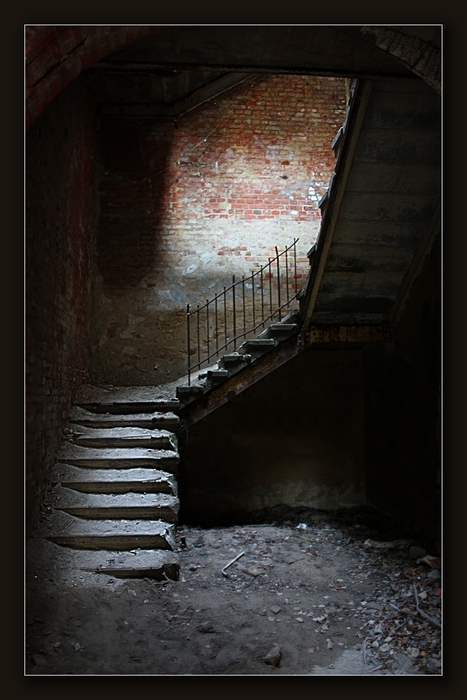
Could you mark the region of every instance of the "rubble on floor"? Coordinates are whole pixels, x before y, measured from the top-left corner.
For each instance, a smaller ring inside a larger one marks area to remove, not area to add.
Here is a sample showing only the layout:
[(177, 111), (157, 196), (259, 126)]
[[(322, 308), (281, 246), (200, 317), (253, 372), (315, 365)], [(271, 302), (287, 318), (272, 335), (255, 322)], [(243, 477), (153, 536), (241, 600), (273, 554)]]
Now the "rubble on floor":
[(30, 674), (233, 675), (441, 675), (441, 561), (437, 554), (407, 535), (378, 528), (377, 523), (357, 512), (300, 521), (204, 529), (186, 526), (177, 527), (177, 546), (180, 565), (179, 581), (129, 580), (62, 567), (56, 549), (52, 560), (38, 557), (29, 562), (26, 672)]

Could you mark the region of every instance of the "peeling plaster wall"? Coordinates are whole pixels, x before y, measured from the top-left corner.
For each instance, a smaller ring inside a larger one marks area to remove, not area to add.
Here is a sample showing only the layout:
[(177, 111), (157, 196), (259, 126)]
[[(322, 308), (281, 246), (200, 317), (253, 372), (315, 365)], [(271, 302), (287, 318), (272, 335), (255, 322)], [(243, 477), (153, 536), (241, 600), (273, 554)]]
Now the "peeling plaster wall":
[(233, 274), (238, 279), (265, 264), (274, 253), (299, 237), (296, 275), (291, 276), (291, 293), (301, 287), (308, 271), (307, 252), (315, 239), (320, 225), (319, 198), (325, 192), (336, 161), (330, 145), (345, 117), (346, 80), (305, 76), (269, 76), (241, 88), (187, 116), (176, 125), (163, 122), (100, 118), (100, 220), (94, 267), (93, 384), (135, 385), (154, 385), (176, 379), (186, 374), (186, 304), (203, 303), (231, 283)]
[(307, 350), (191, 428), (180, 436), (182, 466), (179, 478), (182, 521), (196, 525), (223, 523), (260, 521), (271, 509), (288, 508), (342, 509), (366, 504), (364, 464), (364, 416), (361, 354), (356, 351), (323, 351)]

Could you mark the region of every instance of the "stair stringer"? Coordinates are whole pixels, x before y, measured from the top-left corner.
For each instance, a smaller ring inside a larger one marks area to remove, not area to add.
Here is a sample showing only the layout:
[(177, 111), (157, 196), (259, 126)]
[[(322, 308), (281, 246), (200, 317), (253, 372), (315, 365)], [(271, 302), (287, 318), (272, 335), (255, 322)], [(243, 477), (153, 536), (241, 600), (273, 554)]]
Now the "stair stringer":
[(282, 341), (266, 353), (227, 379), (222, 384), (213, 387), (208, 391), (179, 409), (179, 413), (183, 427), (186, 430), (229, 401), (240, 394), (296, 356), (304, 349), (303, 345), (296, 340), (298, 336), (294, 335)]

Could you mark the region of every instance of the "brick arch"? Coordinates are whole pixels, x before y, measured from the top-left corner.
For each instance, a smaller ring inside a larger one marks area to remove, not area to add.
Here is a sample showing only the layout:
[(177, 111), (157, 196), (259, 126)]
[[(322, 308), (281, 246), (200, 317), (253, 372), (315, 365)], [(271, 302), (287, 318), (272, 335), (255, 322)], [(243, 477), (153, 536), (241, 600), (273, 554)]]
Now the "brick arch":
[[(84, 70), (109, 54), (147, 35), (162, 32), (164, 27), (157, 26), (63, 26), (26, 26), (26, 129), (30, 126), (52, 99)], [(369, 39), (380, 50), (389, 53), (398, 59), (434, 88), (440, 91), (440, 73), (439, 50), (423, 41), (406, 36), (396, 28), (372, 27), (361, 27), (362, 38)]]
[(107, 26), (103, 27), (87, 26), (28, 26), (26, 30), (25, 44), (26, 54), (26, 128), (29, 128), (50, 101), (84, 70), (109, 54), (144, 36), (159, 32), (163, 28), (156, 26)]
[(394, 27), (366, 26), (360, 30), (361, 36), (382, 51), (389, 54), (398, 60), (426, 82), (439, 93), (441, 92), (441, 72), (440, 49), (432, 44), (415, 36), (411, 36)]

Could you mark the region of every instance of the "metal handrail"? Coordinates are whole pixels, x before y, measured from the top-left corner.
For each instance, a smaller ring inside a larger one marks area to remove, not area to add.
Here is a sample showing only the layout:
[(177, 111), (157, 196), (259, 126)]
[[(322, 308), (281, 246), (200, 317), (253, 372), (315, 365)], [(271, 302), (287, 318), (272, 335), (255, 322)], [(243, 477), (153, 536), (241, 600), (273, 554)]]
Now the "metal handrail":
[[(188, 386), (191, 386), (191, 374), (215, 357), (219, 357), (221, 352), (236, 344), (239, 339), (245, 339), (276, 316), (282, 321), (282, 311), (296, 299), (298, 291), (291, 295), (289, 279), (289, 251), (292, 251), (294, 275), (292, 279), (297, 280), (297, 263), (296, 246), (298, 238), (281, 252), (275, 246), (276, 256), (268, 259), (267, 263), (247, 277), (243, 276), (241, 280), (235, 280), (235, 275), (232, 276), (232, 284), (201, 305), (197, 304), (194, 310), (190, 311), (190, 304), (187, 304), (187, 352)], [(250, 306), (252, 322), (247, 328), (247, 307), (245, 286), (250, 280), (252, 292)], [(282, 304), (280, 258), (285, 255), (285, 300)], [(206, 330), (204, 340), (206, 350), (201, 360), (201, 339), (200, 328), (202, 316), (205, 323)], [(241, 303), (242, 332), (237, 332), (237, 301)], [(277, 273), (277, 286), (276, 295), (273, 295), (273, 267)], [(211, 352), (210, 328), (214, 329), (215, 348)], [(269, 304), (265, 303), (265, 277), (268, 282)], [(219, 321), (219, 306), (223, 307), (223, 323)], [(230, 298), (231, 304), (230, 323), (228, 323), (228, 302)], [(259, 288), (255, 296), (255, 280), (259, 277)], [(192, 336), (193, 326), (195, 330), (195, 339), (193, 348)], [(192, 363), (192, 356), (197, 354), (197, 362)], [(260, 304), (258, 309), (256, 298), (260, 295)], [(223, 342), (221, 345), (218, 338), (223, 334)], [(210, 306), (214, 316), (210, 317)], [(268, 306), (269, 314), (265, 314)], [(272, 299), (276, 297), (274, 305)]]

